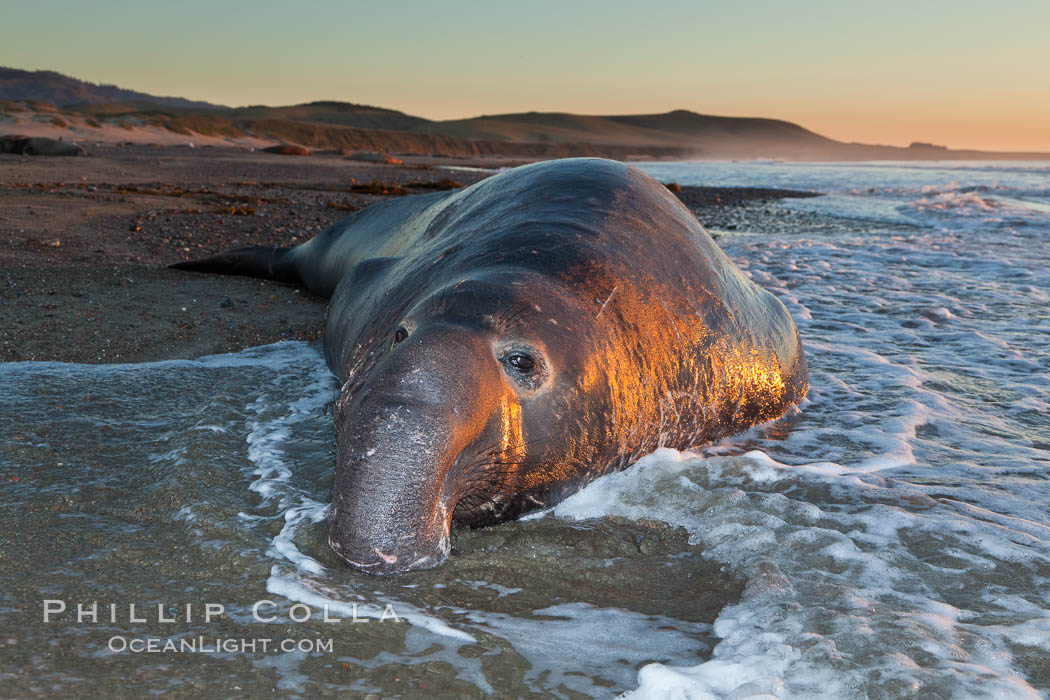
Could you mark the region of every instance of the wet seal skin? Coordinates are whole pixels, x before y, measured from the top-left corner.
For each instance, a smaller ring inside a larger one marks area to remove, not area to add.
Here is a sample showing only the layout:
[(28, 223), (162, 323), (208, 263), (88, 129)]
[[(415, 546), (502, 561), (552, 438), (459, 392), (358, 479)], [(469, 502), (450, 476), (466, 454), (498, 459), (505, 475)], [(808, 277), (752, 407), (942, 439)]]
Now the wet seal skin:
[(509, 170), (463, 189), (402, 198), (358, 211), (304, 244), (287, 248), (251, 247), (173, 266), (181, 269), (272, 278), (305, 285), (313, 293), (329, 298), (324, 344), (327, 363), (342, 383), (334, 413), (338, 455), (328, 525), (328, 543), (343, 562), (368, 573), (389, 574), (437, 566), (447, 557), (452, 523), (478, 527), (502, 522), (558, 502), (601, 475), (625, 467), (660, 446), (684, 449), (727, 436), (780, 416), (808, 392), (808, 370), (795, 324), (781, 302), (751, 282), (720, 250), (689, 211), (663, 185), (636, 169), (609, 160), (586, 158), (542, 162)]

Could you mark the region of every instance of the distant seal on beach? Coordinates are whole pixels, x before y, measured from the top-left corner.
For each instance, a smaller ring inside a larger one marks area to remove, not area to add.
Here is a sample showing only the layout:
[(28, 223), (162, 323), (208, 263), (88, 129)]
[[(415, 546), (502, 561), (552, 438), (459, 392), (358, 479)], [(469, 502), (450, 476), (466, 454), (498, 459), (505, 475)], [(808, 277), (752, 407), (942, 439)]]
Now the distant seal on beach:
[(26, 155), (65, 156), (86, 156), (87, 154), (83, 147), (77, 144), (44, 137), (29, 137), (17, 135), (5, 135), (0, 138), (0, 153), (6, 153)]
[(279, 144), (277, 145), (268, 147), (261, 149), (263, 152), (284, 155), (307, 156), (311, 155), (311, 151), (307, 148), (303, 146), (294, 144)]
[(246, 248), (174, 266), (186, 270), (257, 276), (304, 284), (311, 292), (329, 298), (324, 344), (327, 362), (342, 384), (334, 409), (337, 459), (328, 524), (330, 547), (349, 564), (369, 573), (386, 574), (436, 566), (448, 556), (450, 524), (489, 525), (552, 505), (603, 474), (623, 468), (660, 446), (688, 449), (778, 417), (807, 394), (808, 369), (794, 322), (781, 302), (749, 280), (714, 243), (694, 217), (664, 186), (640, 171), (612, 161), (590, 158), (549, 161), (515, 168), (462, 189), (385, 201), (353, 214), (302, 245), (286, 248)]

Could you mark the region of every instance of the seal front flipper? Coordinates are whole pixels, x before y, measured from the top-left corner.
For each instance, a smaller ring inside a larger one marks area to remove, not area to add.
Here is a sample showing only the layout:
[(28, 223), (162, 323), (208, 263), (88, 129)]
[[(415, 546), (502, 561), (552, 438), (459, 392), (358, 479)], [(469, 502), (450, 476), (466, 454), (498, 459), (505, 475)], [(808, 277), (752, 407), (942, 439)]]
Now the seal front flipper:
[(198, 260), (180, 262), (169, 266), (175, 269), (217, 274), (245, 276), (267, 279), (302, 285), (303, 281), (294, 264), (293, 247), (280, 247), (252, 246), (233, 250)]

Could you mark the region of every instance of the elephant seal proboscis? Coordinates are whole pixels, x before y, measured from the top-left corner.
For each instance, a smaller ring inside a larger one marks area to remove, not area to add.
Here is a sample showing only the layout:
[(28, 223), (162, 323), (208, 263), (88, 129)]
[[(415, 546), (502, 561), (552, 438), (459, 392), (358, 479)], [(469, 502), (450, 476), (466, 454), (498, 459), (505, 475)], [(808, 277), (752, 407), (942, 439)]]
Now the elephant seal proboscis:
[(688, 449), (778, 417), (807, 394), (808, 369), (795, 325), (782, 302), (750, 281), (714, 243), (693, 215), (663, 185), (638, 170), (613, 161), (586, 158), (549, 161), (515, 168), (459, 190), (400, 198), (356, 212), (302, 245), (285, 248), (249, 247), (174, 267), (198, 271), (258, 276), (299, 283), (329, 300), (324, 345), (327, 362), (342, 384), (334, 410), (337, 458), (329, 520), (329, 544), (344, 561), (368, 573), (387, 574), (437, 566), (449, 553), (451, 523), (487, 526), (554, 504), (601, 475), (625, 467), (660, 446)]

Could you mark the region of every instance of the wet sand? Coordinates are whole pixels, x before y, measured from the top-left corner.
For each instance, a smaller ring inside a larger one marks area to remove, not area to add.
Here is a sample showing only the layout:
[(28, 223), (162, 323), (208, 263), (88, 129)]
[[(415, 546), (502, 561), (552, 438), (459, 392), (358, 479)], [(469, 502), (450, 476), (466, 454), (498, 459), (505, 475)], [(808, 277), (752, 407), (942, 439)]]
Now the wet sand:
[[(0, 361), (134, 362), (195, 357), (228, 352), (285, 339), (313, 340), (323, 333), (325, 302), (297, 287), (276, 282), (179, 272), (167, 268), (171, 263), (249, 245), (289, 245), (301, 243), (354, 210), (387, 198), (431, 191), (449, 179), (465, 186), (488, 176), (488, 172), (445, 169), (442, 165), (493, 165), (497, 163), (417, 158), (403, 165), (360, 163), (337, 155), (285, 156), (230, 148), (134, 145), (89, 147), (89, 158), (0, 156)], [(762, 228), (762, 221), (774, 219), (767, 205), (779, 197), (807, 195), (775, 190), (682, 187), (676, 194), (712, 229)]]

